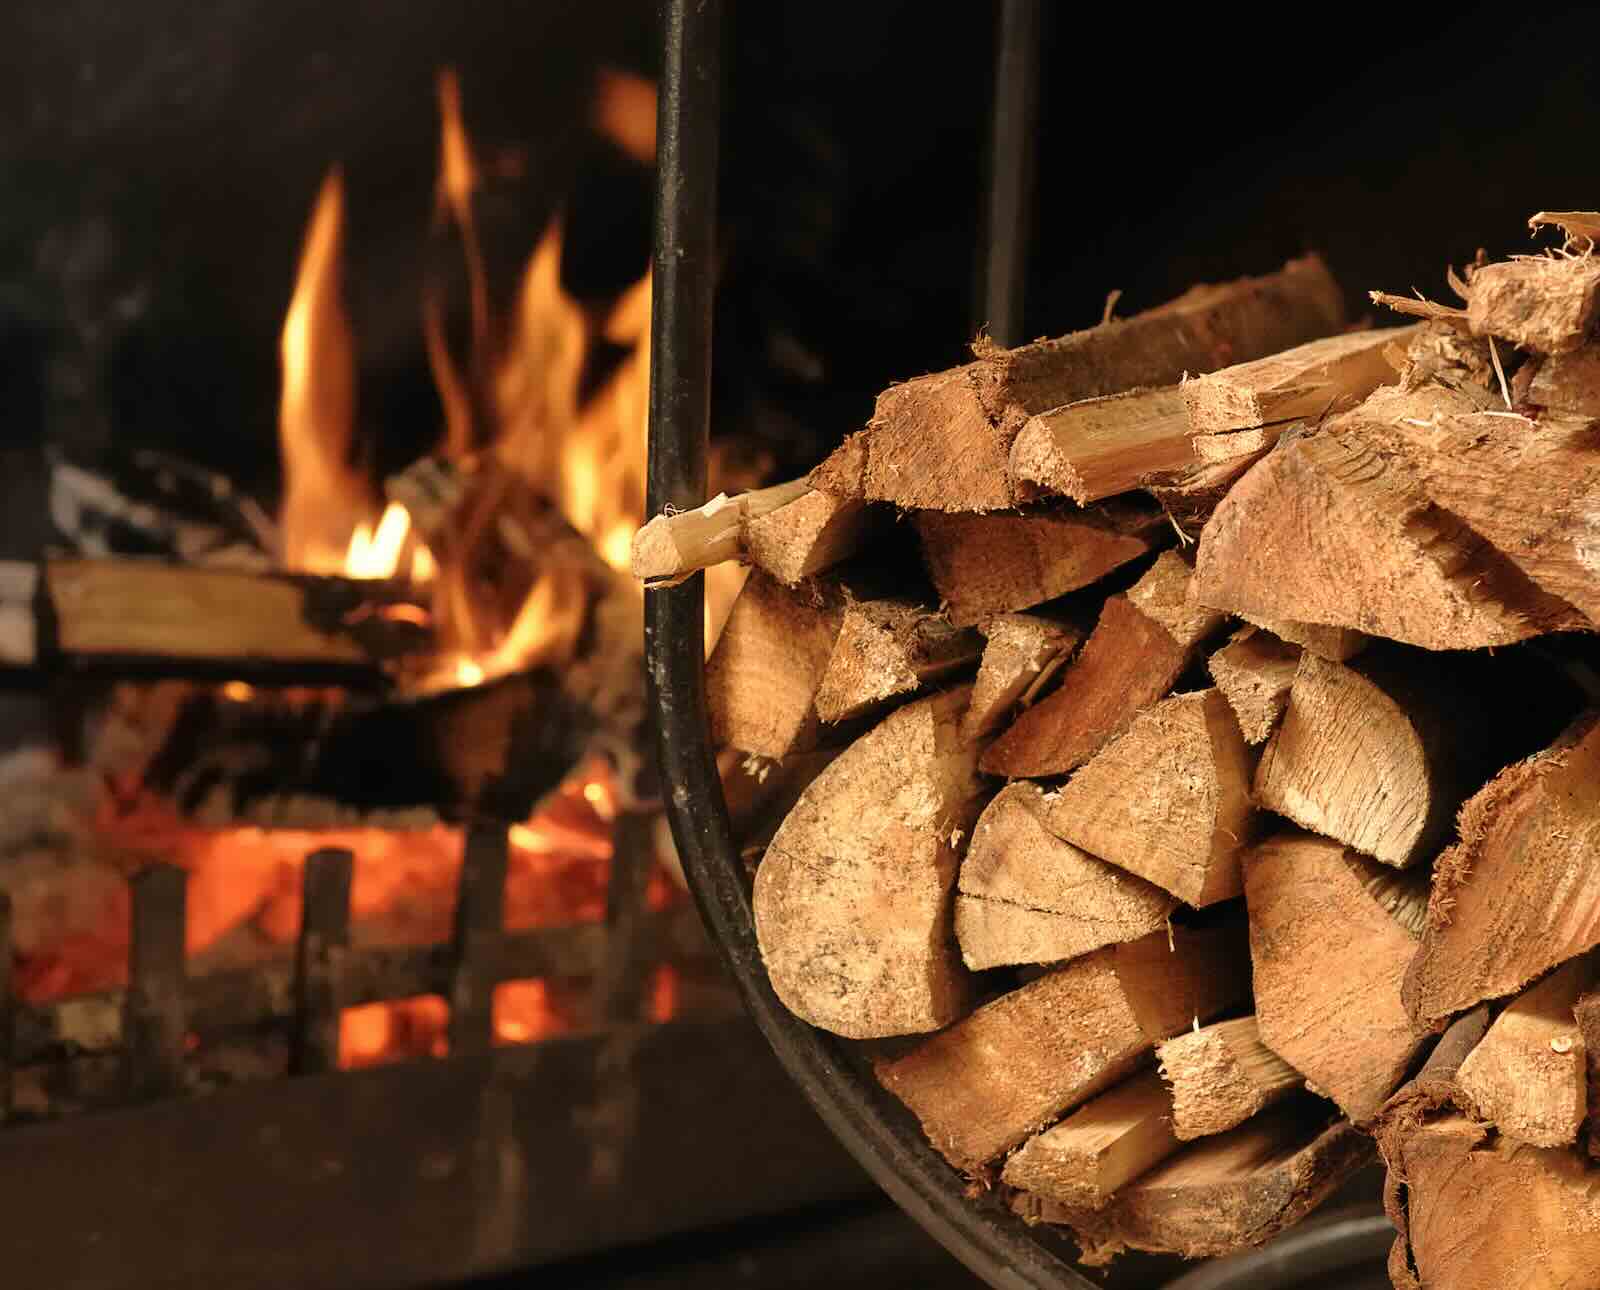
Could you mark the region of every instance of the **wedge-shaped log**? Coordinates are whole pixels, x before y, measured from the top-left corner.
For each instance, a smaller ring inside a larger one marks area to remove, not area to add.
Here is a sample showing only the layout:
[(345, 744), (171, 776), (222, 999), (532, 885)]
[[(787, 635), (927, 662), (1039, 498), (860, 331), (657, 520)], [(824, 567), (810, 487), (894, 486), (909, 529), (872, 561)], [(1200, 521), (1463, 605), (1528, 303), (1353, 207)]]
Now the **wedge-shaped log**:
[(1103, 1265), (1128, 1249), (1181, 1255), (1187, 1258), (1222, 1256), (1256, 1246), (1301, 1220), (1374, 1155), (1371, 1142), (1345, 1121), (1330, 1124), (1326, 1104), (1304, 1096), (1268, 1110), (1227, 1133), (1201, 1139), (1123, 1188), (1100, 1211), (1070, 1207), (1021, 1192), (1012, 1205), (1025, 1217), (1071, 1226), (1088, 1265)]
[(1573, 724), (1550, 748), (1505, 769), (1465, 805), (1460, 816), (1460, 841), (1439, 858), (1420, 948), (1405, 978), (1404, 1001), (1420, 1027), (1438, 1028), (1451, 1016), (1481, 1001), (1513, 994), (1553, 967), (1600, 944), (1600, 908), (1576, 894), (1591, 892), (1600, 882), (1600, 715), (1589, 713)]
[(1592, 341), (1578, 349), (1527, 364), (1533, 368), (1525, 400), (1543, 411), (1580, 417), (1600, 417), (1600, 344)]
[(1458, 807), (1496, 768), (1495, 732), (1476, 709), (1475, 696), (1442, 665), (1396, 651), (1372, 651), (1347, 666), (1306, 653), (1299, 662), (1281, 725), (1268, 743), (1255, 773), (1254, 792), (1259, 804), (1387, 864), (1403, 867), (1434, 855), (1451, 830)]
[(957, 625), (974, 624), (992, 615), (1028, 608), (1098, 581), (1113, 570), (1153, 550), (1171, 535), (1159, 512), (1147, 505), (1119, 500), (1089, 509), (1068, 508), (1041, 512), (974, 515), (923, 511), (914, 520), (926, 565), (934, 585)]
[(1406, 346), (1421, 328), (1415, 326), (1349, 333), (1321, 338), (1285, 351), (1185, 381), (1180, 389), (1193, 433), (1208, 434), (1245, 429), (1298, 418), (1315, 419), (1345, 409), (1396, 378), (1396, 373), (1385, 354), (1391, 345)]
[(631, 570), (634, 577), (651, 585), (674, 585), (702, 568), (741, 557), (744, 549), (742, 534), (745, 521), (785, 507), (811, 491), (804, 480), (797, 480), (732, 496), (721, 494), (696, 509), (654, 517), (636, 531), (631, 542)]
[(1369, 638), (1359, 631), (1348, 628), (1254, 615), (1240, 615), (1247, 623), (1320, 657), (1335, 662), (1344, 662), (1360, 653), (1369, 644)]
[(1219, 690), (1231, 706), (1247, 744), (1261, 744), (1273, 733), (1287, 706), (1290, 688), (1300, 661), (1301, 649), (1251, 625), (1236, 633), (1228, 645), (1214, 653), (1208, 661), (1208, 669)]
[(975, 772), (975, 750), (959, 736), (959, 718), (968, 694), (959, 687), (901, 708), (849, 747), (812, 782), (775, 835), (757, 873), (753, 894), (757, 938), (774, 989), (792, 1012), (815, 1025), (856, 1039), (916, 1033), (946, 1026), (964, 1013), (971, 1000), (970, 983), (953, 936), (951, 902), (959, 863), (951, 834), (971, 827), (981, 790)]
[(1290, 831), (1263, 841), (1243, 859), (1258, 1026), (1262, 1042), (1305, 1076), (1309, 1086), (1334, 1100), (1358, 1124), (1371, 1118), (1400, 1081), (1421, 1043), (1400, 1001), (1399, 984), (1414, 953), (1427, 898), (1426, 878), (1387, 869), (1327, 839)]
[(957, 1168), (973, 1172), (1073, 1108), (1137, 1070), (1161, 1040), (1236, 1005), (1249, 993), (1239, 928), (1229, 925), (1199, 930), (1176, 928), (1170, 942), (1166, 931), (1085, 955), (988, 1004), (908, 1054), (878, 1067), (879, 1080), (917, 1115), (932, 1145)]
[(1081, 505), (1135, 489), (1150, 475), (1186, 469), (1196, 461), (1187, 414), (1179, 387), (1174, 385), (1082, 400), (1029, 418), (1010, 449), (1010, 469), (1015, 480), (1073, 500)]
[(977, 739), (996, 731), (1018, 705), (1044, 685), (1081, 642), (1086, 633), (1074, 624), (1034, 614), (1015, 613), (996, 616), (982, 625), (985, 642), (969, 708), (963, 719), (963, 730), (969, 739)]
[(1502, 337), (1524, 348), (1552, 354), (1576, 349), (1592, 336), (1600, 309), (1600, 260), (1592, 257), (1534, 257), (1529, 256), (1482, 266), (1472, 273), (1468, 286), (1467, 320), (1473, 334)]
[(1478, 1117), (1494, 1124), (1504, 1135), (1542, 1148), (1573, 1143), (1586, 1113), (1587, 1082), (1585, 1045), (1573, 1009), (1580, 995), (1594, 980), (1594, 967), (1587, 955), (1566, 963), (1519, 996), (1500, 1015), (1459, 1069), (1458, 1086)]
[(892, 698), (910, 693), (969, 668), (980, 659), (984, 640), (975, 630), (955, 627), (941, 615), (922, 606), (900, 599), (849, 603), (844, 612), (835, 644), (815, 695), (815, 711), (824, 722), (837, 723), (867, 715)]
[(957, 934), (967, 966), (976, 970), (1000, 965), (1060, 962), (1105, 946), (1138, 938), (1162, 928), (1178, 902), (1168, 893), (1087, 853), (1050, 832), (1043, 823), (1042, 791), (1035, 785), (1020, 782), (1002, 789), (980, 816), (961, 867), (955, 917)]
[(1548, 1287), (1591, 1285), (1600, 1262), (1600, 1211), (1594, 1204), (1594, 1167), (1570, 1148), (1533, 1148), (1456, 1114), (1417, 1123), (1413, 1121), (1387, 1140), (1386, 1155), (1391, 1171), (1406, 1180), (1399, 1236), (1389, 1264), (1395, 1286), (1409, 1290), (1544, 1290)]
[(1117, 1190), (1179, 1150), (1181, 1145), (1171, 1129), (1172, 1095), (1155, 1070), (1145, 1070), (1084, 1104), (1060, 1123), (1028, 1140), (1006, 1163), (1002, 1174), (1003, 1182), (1041, 1197), (1076, 1207), (1100, 1209)]
[(1009, 471), (1009, 453), (1019, 431), (1030, 417), (1068, 403), (1138, 387), (1174, 384), (1186, 371), (1202, 371), (1259, 356), (1339, 329), (1345, 316), (1341, 294), (1321, 260), (1313, 256), (1288, 263), (1278, 274), (1196, 287), (1165, 306), (1077, 333), (1008, 350), (980, 344), (976, 362), (893, 386), (878, 397), (873, 419), (812, 473), (811, 483), (835, 494), (894, 502), (902, 508), (965, 511), (1007, 509), (1022, 499)]
[(740, 532), (745, 557), (780, 581), (792, 587), (802, 579), (824, 571), (857, 554), (875, 531), (873, 509), (857, 498), (842, 497), (814, 489), (782, 506), (762, 515), (747, 516)]
[(1360, 408), (1315, 433), (1285, 440), (1243, 476), (1219, 506), (1200, 537), (1195, 590), (1201, 603), (1251, 619), (1285, 619), (1356, 629), (1434, 650), (1500, 645), (1583, 622), (1569, 607), (1540, 591), (1461, 520), (1433, 505), (1404, 458), (1377, 450), (1361, 431)]
[(1157, 1050), (1161, 1073), (1172, 1092), (1172, 1130), (1177, 1139), (1186, 1140), (1213, 1135), (1234, 1128), (1262, 1110), (1304, 1087), (1304, 1077), (1262, 1042), (1255, 1015), (1215, 1023), (1165, 1041)]
[(1134, 719), (1128, 730), (1099, 752), (1047, 801), (1046, 826), (1083, 849), (1149, 881), (1196, 907), (1235, 897), (1243, 890), (1238, 857), (1250, 840), (1253, 818), (1249, 787), (1250, 757), (1234, 715), (1220, 692), (1214, 689), (1170, 697)]
[(985, 753), (981, 764), (985, 772), (1013, 777), (1060, 775), (1079, 767), (1128, 726), (1134, 717), (1169, 691), (1194, 654), (1199, 643), (1222, 620), (1216, 613), (1191, 612), (1189, 567), (1173, 553), (1165, 553), (1127, 594), (1108, 598), (1088, 642), (1065, 671), (1060, 688), (1024, 713)]

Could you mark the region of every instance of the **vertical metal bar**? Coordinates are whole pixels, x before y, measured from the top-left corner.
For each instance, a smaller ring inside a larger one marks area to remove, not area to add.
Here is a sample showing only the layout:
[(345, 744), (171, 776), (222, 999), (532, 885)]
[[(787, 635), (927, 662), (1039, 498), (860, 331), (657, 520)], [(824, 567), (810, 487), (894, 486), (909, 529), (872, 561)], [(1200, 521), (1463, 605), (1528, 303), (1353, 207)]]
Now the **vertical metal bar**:
[(1002, 0), (998, 34), (986, 218), (981, 320), (997, 343), (1008, 348), (1024, 341), (1024, 302), (1034, 187), (1035, 141), (1038, 110), (1038, 80), (1041, 0)]
[(167, 1096), (182, 1091), (187, 1017), (185, 982), (186, 872), (172, 865), (158, 864), (141, 871), (131, 881), (132, 927), (128, 987), (124, 1025), (127, 1081), (130, 1097), (137, 1099)]
[(450, 1056), (487, 1053), (493, 1044), (493, 1003), (503, 938), (504, 896), (508, 865), (509, 825), (492, 821), (475, 821), (468, 827), (454, 915), (448, 1039)]
[(15, 1008), (12, 990), (12, 904), (8, 894), (0, 891), (0, 1121), (10, 1117), (13, 1101), (13, 1068), (15, 1044)]
[(330, 848), (312, 852), (306, 859), (302, 876), (302, 921), (297, 948), (295, 1024), (291, 1044), (291, 1070), (297, 1074), (325, 1073), (339, 1068), (343, 963), (348, 948), (353, 855), (348, 849)]

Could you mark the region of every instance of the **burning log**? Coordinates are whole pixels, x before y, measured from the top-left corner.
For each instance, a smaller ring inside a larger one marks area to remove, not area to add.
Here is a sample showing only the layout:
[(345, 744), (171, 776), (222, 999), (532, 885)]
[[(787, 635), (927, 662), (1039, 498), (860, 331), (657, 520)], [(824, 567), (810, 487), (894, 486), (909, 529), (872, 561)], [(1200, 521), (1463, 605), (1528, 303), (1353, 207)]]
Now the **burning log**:
[(1304, 1086), (1304, 1077), (1262, 1042), (1257, 1018), (1249, 1016), (1216, 1023), (1168, 1040), (1156, 1049), (1162, 1075), (1172, 1091), (1171, 1121), (1174, 1137), (1184, 1141), (1228, 1131)]
[(1037, 786), (1021, 783), (1003, 788), (980, 815), (961, 869), (955, 909), (956, 932), (967, 967), (977, 970), (1004, 964), (1048, 963), (1071, 959), (1110, 944), (1134, 940), (1164, 927), (1178, 901), (1159, 888), (1094, 857), (1051, 832), (1044, 822), (1048, 809)]
[(754, 902), (757, 936), (774, 988), (791, 1010), (817, 1025), (855, 1038), (917, 1033), (948, 1025), (966, 1011), (973, 993), (951, 931), (951, 908), (958, 863), (955, 847), (977, 813), (976, 749), (959, 736), (959, 718), (969, 693), (962, 687), (902, 708), (840, 755), (806, 790), (773, 839), (755, 879)]
[(905, 1056), (878, 1066), (879, 1080), (917, 1115), (931, 1143), (956, 1167), (972, 1173), (1068, 1111), (1131, 1074), (1148, 1059), (1156, 1044), (1195, 1023), (1234, 1007), (1249, 993), (1238, 928), (1225, 925), (1204, 930), (1174, 929), (1087, 954), (982, 1007)]
[(1078, 400), (1176, 382), (1186, 371), (1206, 371), (1335, 331), (1344, 321), (1339, 292), (1321, 261), (1314, 256), (1291, 262), (1275, 275), (1195, 288), (1172, 302), (1129, 319), (1112, 321), (1085, 331), (1008, 350), (979, 344), (974, 364), (895, 385), (880, 396), (872, 420), (811, 474), (812, 485), (836, 494), (892, 502), (905, 509), (958, 512), (1009, 509), (1023, 498), (1008, 466), (1012, 444), (1028, 418)]
[(348, 674), (372, 671), (379, 662), (428, 648), (425, 618), (403, 589), (376, 581), (179, 566), (148, 560), (51, 558), (41, 568), (10, 562), (0, 569), (0, 662), (21, 666), (41, 666), (59, 658), (71, 664), (163, 669), (181, 674), (185, 668), (226, 669), (226, 675), (254, 675), (263, 670), (324, 666)]

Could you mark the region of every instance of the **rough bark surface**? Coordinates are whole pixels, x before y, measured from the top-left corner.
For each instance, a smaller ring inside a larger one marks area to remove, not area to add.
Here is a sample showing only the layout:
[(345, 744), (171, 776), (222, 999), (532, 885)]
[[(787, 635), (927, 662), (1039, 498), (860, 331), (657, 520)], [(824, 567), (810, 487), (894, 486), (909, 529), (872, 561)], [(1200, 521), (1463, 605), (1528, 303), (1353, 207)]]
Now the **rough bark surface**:
[(1081, 1103), (1135, 1071), (1163, 1039), (1238, 1004), (1249, 992), (1238, 928), (1227, 926), (1203, 930), (1175, 929), (1171, 942), (1166, 931), (1085, 955), (984, 1006), (903, 1057), (878, 1066), (879, 1080), (917, 1115), (931, 1144), (959, 1169), (975, 1171)]
[(757, 873), (753, 898), (757, 936), (773, 988), (792, 1012), (815, 1025), (855, 1038), (917, 1033), (947, 1025), (967, 1010), (972, 990), (952, 932), (952, 894), (959, 866), (952, 835), (970, 826), (981, 792), (975, 773), (975, 749), (960, 738), (958, 724), (967, 691), (958, 688), (903, 707), (852, 745), (811, 783), (774, 837)]

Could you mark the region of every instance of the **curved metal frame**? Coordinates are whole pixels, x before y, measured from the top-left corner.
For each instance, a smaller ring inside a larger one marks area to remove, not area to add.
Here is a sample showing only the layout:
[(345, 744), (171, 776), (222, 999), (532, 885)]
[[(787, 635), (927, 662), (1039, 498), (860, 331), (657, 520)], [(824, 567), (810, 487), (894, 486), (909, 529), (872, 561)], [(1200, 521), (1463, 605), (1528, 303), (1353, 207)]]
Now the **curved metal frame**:
[[(646, 659), (669, 821), (696, 902), (743, 995), (744, 1002), (776, 1053), (835, 1135), (895, 1201), (964, 1264), (998, 1290), (1090, 1290), (1091, 1285), (1006, 1211), (969, 1201), (962, 1182), (844, 1043), (793, 1018), (772, 991), (755, 939), (749, 888), (735, 845), (708, 734), (704, 693), (703, 577), (697, 575), (677, 588), (649, 592), (646, 607)], [(705, 498), (710, 385), (720, 88), (721, 0), (662, 0), (663, 60), (660, 94), (649, 439), (648, 513), (699, 506)]]

